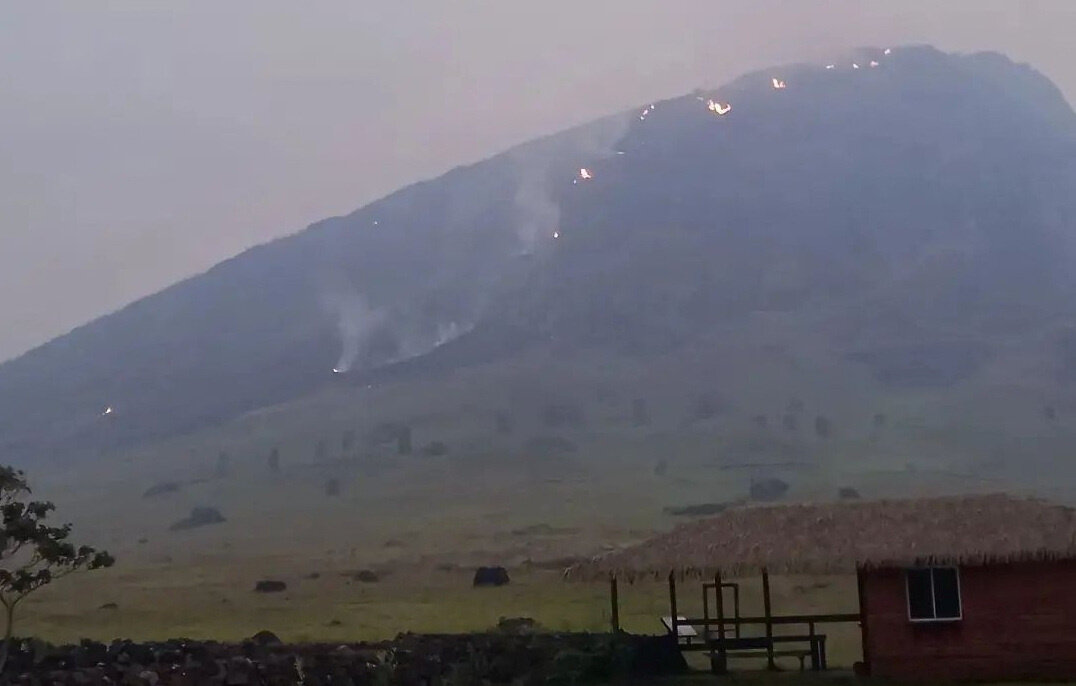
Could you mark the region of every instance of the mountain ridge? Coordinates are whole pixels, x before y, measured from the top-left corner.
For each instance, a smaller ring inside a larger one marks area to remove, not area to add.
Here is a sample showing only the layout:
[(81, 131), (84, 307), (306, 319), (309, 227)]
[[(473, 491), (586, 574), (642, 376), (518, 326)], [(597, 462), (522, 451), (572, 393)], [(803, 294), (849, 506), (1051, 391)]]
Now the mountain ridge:
[[(352, 383), (488, 361), (543, 341), (608, 347), (639, 354), (671, 348), (719, 324), (761, 312), (807, 313), (812, 302), (838, 311), (831, 338), (848, 349), (890, 345), (905, 331), (913, 345), (952, 325), (957, 340), (1070, 317), (1071, 280), (1065, 267), (1072, 254), (1070, 183), (1076, 179), (1076, 117), (1055, 86), (1036, 72), (993, 53), (951, 57), (927, 47), (858, 50), (838, 66), (792, 65), (751, 73), (718, 88), (664, 100), (517, 146), (494, 157), (403, 188), (344, 216), (318, 221), (300, 232), (257, 246), (0, 365), (0, 452), (25, 458), (36, 452), (81, 452), (167, 436), (300, 396), (334, 381), (332, 367), (356, 368)], [(711, 98), (730, 103), (726, 115), (707, 109)]]

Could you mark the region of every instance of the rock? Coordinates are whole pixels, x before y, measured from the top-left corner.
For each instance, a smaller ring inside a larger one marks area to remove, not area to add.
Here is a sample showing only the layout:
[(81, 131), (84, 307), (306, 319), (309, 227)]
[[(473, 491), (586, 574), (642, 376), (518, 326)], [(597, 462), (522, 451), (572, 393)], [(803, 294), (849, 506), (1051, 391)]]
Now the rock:
[(838, 491), (838, 497), (843, 500), (855, 499), (859, 499), (861, 497), (859, 493), (855, 488), (847, 487), (841, 487)]
[(688, 505), (680, 507), (670, 506), (663, 508), (663, 513), (674, 516), (704, 516), (718, 514), (729, 508), (729, 503), (702, 503), (700, 504)]
[(98, 609), (103, 610), (118, 610), (118, 604), (114, 602), (108, 602), (101, 605)]
[(216, 508), (210, 507), (194, 507), (187, 518), (178, 521), (170, 526), (170, 531), (177, 531), (226, 522), (226, 520)]
[(498, 632), (511, 635), (532, 635), (538, 632), (540, 628), (538, 624), (534, 619), (527, 617), (512, 617), (514, 618), (500, 617), (496, 628)]
[(158, 674), (151, 670), (145, 670), (139, 673), (139, 678), (149, 686), (156, 686), (160, 678)]
[(757, 480), (752, 480), (750, 487), (750, 496), (752, 500), (761, 501), (772, 501), (777, 500), (783, 497), (789, 488), (788, 484), (779, 478), (771, 477)]
[(449, 452), (447, 444), (442, 441), (432, 441), (423, 447), (421, 451), (424, 455), (433, 457), (446, 455)]
[(272, 632), (267, 630), (262, 630), (253, 635), (249, 640), (254, 643), (261, 646), (277, 645), (281, 645), (282, 641)]
[(506, 568), (498, 566), (496, 567), (481, 567), (477, 569), (474, 575), (473, 582), (473, 587), (498, 587), (511, 583)]
[(287, 589), (287, 585), (285, 582), (277, 580), (261, 580), (256, 582), (254, 591), (258, 593), (271, 593), (282, 592)]
[(151, 498), (176, 492), (180, 489), (180, 485), (175, 482), (162, 482), (152, 486), (145, 491), (142, 496), (144, 498)]
[(333, 627), (338, 627), (343, 625), (342, 621), (334, 618), (328, 622), (326, 626)]
[(364, 583), (375, 583), (380, 580), (378, 574), (371, 570), (365, 569), (363, 570), (359, 570), (353, 577), (354, 580)]

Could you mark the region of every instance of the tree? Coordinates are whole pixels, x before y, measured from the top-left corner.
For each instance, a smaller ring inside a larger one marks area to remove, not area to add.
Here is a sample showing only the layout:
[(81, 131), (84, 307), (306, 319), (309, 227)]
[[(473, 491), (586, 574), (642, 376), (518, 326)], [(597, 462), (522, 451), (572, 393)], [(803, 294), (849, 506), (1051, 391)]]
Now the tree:
[(220, 451), (218, 455), (214, 474), (218, 478), (224, 478), (230, 475), (230, 459), (228, 453), (225, 451)]
[(826, 416), (818, 415), (815, 420), (815, 433), (820, 438), (828, 438), (832, 431), (832, 426), (830, 421)]
[(271, 451), (268, 457), (268, 468), (274, 473), (278, 473), (280, 470), (280, 452), (278, 447), (274, 447)]
[(646, 400), (643, 398), (635, 398), (632, 402), (632, 425), (638, 427), (650, 424), (650, 418)]
[(401, 455), (410, 455), (412, 452), (412, 434), (410, 426), (401, 426), (397, 435), (397, 452)]
[(3, 518), (3, 527), (0, 531), (0, 605), (3, 609), (6, 622), (3, 642), (0, 648), (0, 674), (8, 659), (16, 608), (30, 594), (53, 581), (76, 572), (110, 567), (115, 559), (105, 551), (99, 551), (89, 546), (76, 546), (68, 541), (71, 525), (51, 526), (44, 522), (55, 508), (51, 502), (23, 500), (31, 493), (22, 472), (11, 467), (0, 466), (0, 512)]

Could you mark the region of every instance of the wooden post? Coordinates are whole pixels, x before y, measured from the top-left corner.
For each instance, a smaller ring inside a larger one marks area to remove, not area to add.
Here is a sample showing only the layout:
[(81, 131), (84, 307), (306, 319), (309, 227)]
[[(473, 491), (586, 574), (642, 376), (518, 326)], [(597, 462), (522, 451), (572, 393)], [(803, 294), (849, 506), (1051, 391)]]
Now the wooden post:
[(618, 588), (616, 575), (610, 577), (611, 622), (612, 631), (614, 634), (620, 632), (619, 610)]
[(678, 646), (679, 640), (678, 617), (676, 594), (676, 587), (674, 573), (670, 572), (668, 579), (670, 603), (670, 609), (671, 613), (670, 618), (671, 630)]
[(716, 610), (718, 626), (718, 655), (719, 661), (717, 667), (714, 671), (721, 673), (727, 672), (727, 649), (725, 644), (724, 613), (724, 605), (722, 581), (720, 573), (716, 573), (714, 582), (716, 594)]
[(735, 618), (737, 621), (735, 627), (735, 638), (741, 638), (741, 625), (739, 621), (741, 617), (740, 608), (739, 585), (738, 581), (732, 585), (733, 591), (734, 613)]
[(865, 673), (869, 676), (871, 663), (869, 654), (867, 596), (865, 590), (865, 582), (863, 569), (857, 566), (857, 586), (859, 607), (862, 648), (862, 661)]
[(763, 568), (762, 573), (763, 595), (764, 607), (765, 627), (767, 642), (767, 663), (768, 669), (772, 670), (776, 669), (774, 658), (772, 611), (769, 577), (767, 568)]

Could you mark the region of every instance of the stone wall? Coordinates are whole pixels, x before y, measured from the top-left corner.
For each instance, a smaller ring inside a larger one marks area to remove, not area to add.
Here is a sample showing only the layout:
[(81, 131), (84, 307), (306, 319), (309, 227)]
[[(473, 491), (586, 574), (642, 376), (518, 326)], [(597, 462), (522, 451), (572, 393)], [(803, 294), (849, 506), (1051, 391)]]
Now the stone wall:
[(455, 635), (404, 635), (383, 643), (283, 645), (266, 631), (240, 644), (176, 640), (157, 643), (114, 642), (108, 645), (86, 641), (77, 645), (56, 647), (30, 640), (20, 641), (13, 649), (2, 683), (92, 686), (115, 684), (134, 686), (242, 686), (304, 684), (311, 686), (463, 686), (482, 684), (565, 684), (608, 683), (636, 675), (666, 673), (682, 669), (684, 664), (673, 644), (664, 638), (623, 635), (535, 633), (521, 636), (502, 633)]

